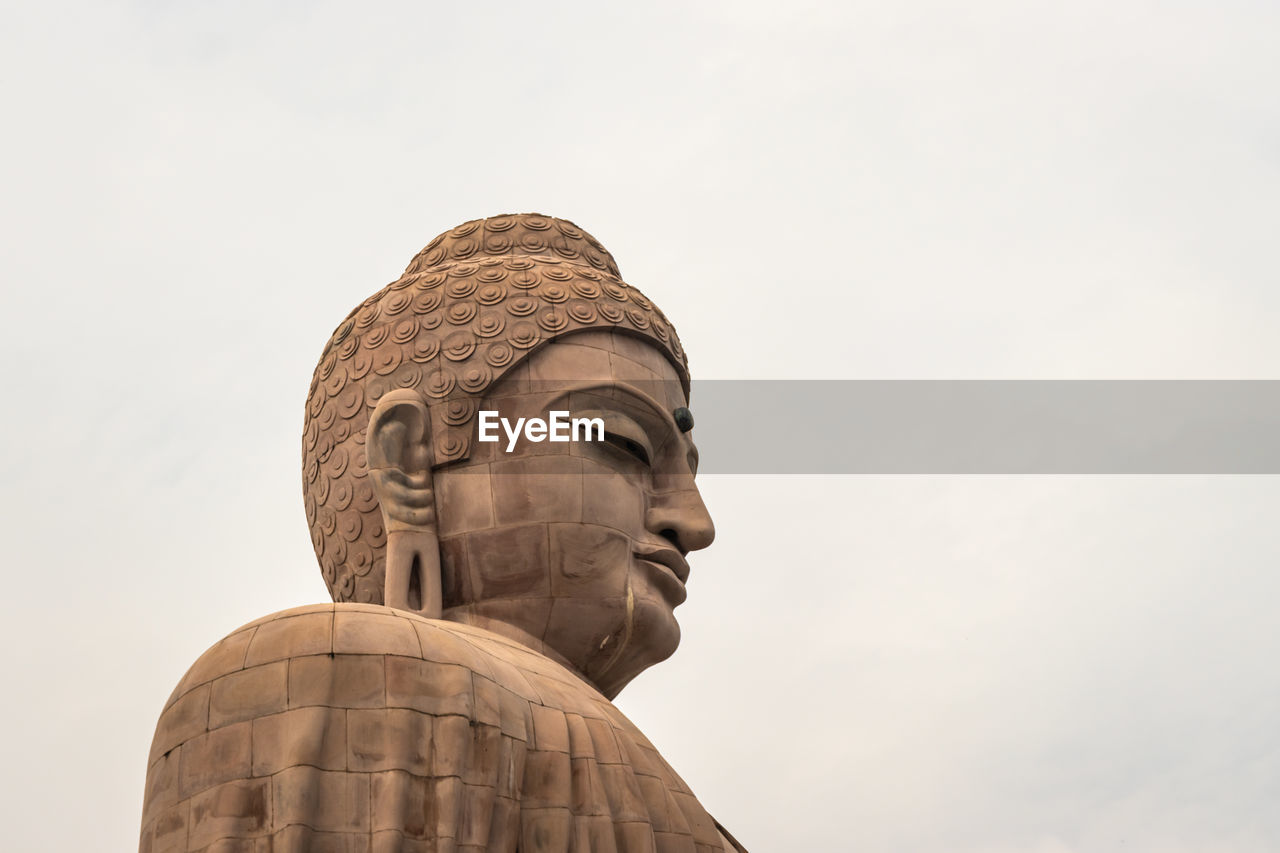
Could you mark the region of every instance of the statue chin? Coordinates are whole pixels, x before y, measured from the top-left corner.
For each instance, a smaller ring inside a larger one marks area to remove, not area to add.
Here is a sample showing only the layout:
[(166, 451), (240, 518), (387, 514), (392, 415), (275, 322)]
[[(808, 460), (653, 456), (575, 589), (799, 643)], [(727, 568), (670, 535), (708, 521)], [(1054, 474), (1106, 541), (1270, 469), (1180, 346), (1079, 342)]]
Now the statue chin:
[(563, 598), (552, 601), (540, 598), (491, 599), (448, 608), (443, 614), (445, 620), (481, 628), (515, 641), (546, 656), (583, 678), (612, 700), (628, 683), (648, 668), (671, 657), (679, 646), (682, 633), (669, 602), (648, 591), (637, 594), (628, 584), (628, 595), (604, 599), (581, 599)]
[(669, 624), (659, 625), (657, 619), (652, 623), (654, 627), (639, 640), (632, 639), (630, 646), (601, 672), (587, 672), (586, 677), (604, 695), (612, 700), (635, 678), (650, 667), (667, 659), (673, 655), (680, 643), (680, 629), (673, 616), (668, 613), (664, 621)]

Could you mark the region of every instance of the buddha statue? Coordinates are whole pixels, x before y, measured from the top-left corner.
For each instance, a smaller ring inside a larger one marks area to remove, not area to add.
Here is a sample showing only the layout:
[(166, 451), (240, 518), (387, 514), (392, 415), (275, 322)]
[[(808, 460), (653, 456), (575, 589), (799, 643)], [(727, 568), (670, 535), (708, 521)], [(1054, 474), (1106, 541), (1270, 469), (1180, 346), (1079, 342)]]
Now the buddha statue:
[[(323, 350), (308, 394), (303, 439), (303, 493), (314, 549), (333, 602), (278, 612), (233, 631), (199, 658), (174, 690), (159, 719), (148, 763), (141, 851), (690, 851), (743, 851), (612, 700), (636, 675), (673, 654), (681, 637), (673, 611), (685, 598), (689, 553), (711, 544), (714, 528), (696, 487), (687, 362), (680, 340), (662, 312), (621, 278), (613, 259), (593, 237), (565, 220), (524, 213), (468, 222), (436, 238), (415, 257), (401, 277), (361, 303), (338, 327)], [(560, 410), (598, 425), (593, 440), (541, 441), (530, 428), (517, 440), (484, 441), (478, 415), (498, 412), (506, 421), (530, 423)]]

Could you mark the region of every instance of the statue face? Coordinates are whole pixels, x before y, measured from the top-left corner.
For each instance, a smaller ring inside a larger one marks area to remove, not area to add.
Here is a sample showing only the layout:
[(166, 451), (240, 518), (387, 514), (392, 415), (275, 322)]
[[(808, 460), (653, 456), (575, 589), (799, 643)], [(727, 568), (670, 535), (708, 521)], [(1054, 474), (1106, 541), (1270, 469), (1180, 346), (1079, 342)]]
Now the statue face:
[(610, 697), (643, 669), (669, 656), (680, 642), (673, 610), (686, 599), (687, 553), (710, 545), (715, 530), (693, 480), (698, 458), (691, 436), (678, 428), (672, 412), (687, 404), (677, 374), (662, 353), (642, 340), (602, 331), (578, 333), (548, 345), (498, 383), (480, 405), (514, 424), (518, 418), (546, 418), (553, 409), (604, 421), (605, 441), (531, 442), (522, 435), (508, 453), (508, 436), (500, 429), (497, 443), (475, 443), (469, 459), (436, 471), (435, 482), (446, 618), (515, 630), (516, 636), (580, 671)]

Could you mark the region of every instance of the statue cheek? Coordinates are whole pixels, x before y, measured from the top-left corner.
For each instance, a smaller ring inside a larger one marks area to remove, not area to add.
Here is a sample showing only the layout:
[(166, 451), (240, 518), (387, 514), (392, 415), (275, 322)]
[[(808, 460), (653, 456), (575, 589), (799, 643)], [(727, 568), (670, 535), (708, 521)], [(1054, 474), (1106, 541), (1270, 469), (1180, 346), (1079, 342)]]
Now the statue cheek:
[(631, 560), (632, 545), (628, 537), (616, 530), (591, 524), (569, 523), (555, 523), (550, 525), (550, 546), (552, 591), (553, 595), (566, 594), (572, 595), (574, 589), (597, 583), (601, 580), (615, 578), (620, 582), (625, 579)]
[(594, 463), (587, 463), (582, 480), (582, 505), (583, 521), (633, 532), (637, 535), (644, 535), (645, 495), (642, 489), (622, 475)]
[(547, 567), (547, 534), (545, 525), (535, 524), (473, 532), (466, 535), (466, 560), (472, 595), (476, 601), (499, 598), (548, 597), (550, 590)]

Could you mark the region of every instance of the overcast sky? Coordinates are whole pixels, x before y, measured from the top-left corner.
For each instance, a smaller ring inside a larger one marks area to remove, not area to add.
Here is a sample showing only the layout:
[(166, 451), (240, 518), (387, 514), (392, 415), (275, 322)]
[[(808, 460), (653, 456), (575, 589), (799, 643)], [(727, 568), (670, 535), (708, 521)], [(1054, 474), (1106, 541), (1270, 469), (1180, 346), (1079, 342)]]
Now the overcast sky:
[[(1280, 6), (1266, 2), (738, 3), (9, 3), (0, 32), (4, 427), (0, 455), (8, 612), (0, 627), (6, 677), (0, 815), (7, 850), (128, 850), (136, 845), (146, 757), (156, 716), (188, 664), (234, 627), (272, 611), (326, 599), (301, 510), (298, 445), (309, 375), (330, 331), (353, 305), (392, 279), (434, 234), (470, 218), (529, 209), (571, 219), (595, 234), (679, 328), (698, 378), (1279, 378)], [(1280, 850), (1279, 480), (1269, 477), (722, 477), (703, 480), (719, 539), (694, 559), (681, 651), (627, 688), (618, 701), (729, 830), (753, 850), (1011, 852)]]

